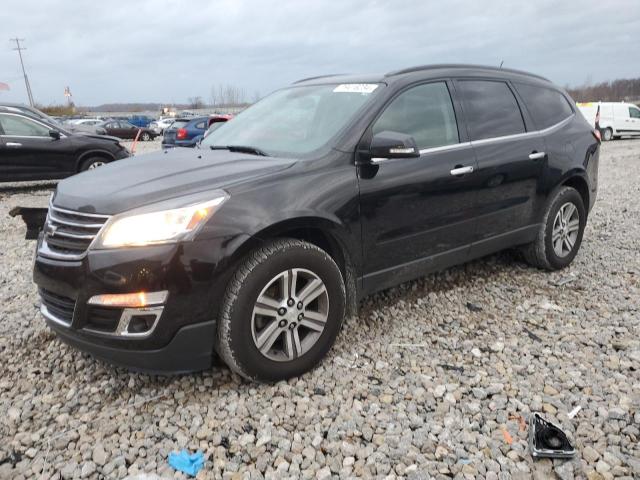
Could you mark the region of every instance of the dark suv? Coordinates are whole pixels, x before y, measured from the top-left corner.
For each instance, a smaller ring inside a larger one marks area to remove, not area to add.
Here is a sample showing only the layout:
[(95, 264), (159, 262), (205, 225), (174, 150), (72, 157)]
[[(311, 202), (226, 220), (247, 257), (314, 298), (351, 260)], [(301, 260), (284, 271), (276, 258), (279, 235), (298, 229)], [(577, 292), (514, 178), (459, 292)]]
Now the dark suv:
[(14, 108), (0, 107), (0, 181), (19, 181), (61, 179), (85, 170), (94, 169), (107, 163), (129, 157), (130, 153), (116, 138), (99, 135), (73, 133), (52, 120), (22, 113)]
[(174, 149), (139, 157), (136, 162), (115, 163), (61, 182), (52, 200), (45, 229), (38, 243), (34, 272), (46, 321), (65, 342), (111, 362), (149, 371), (185, 371), (208, 368), (216, 351), (234, 371), (252, 380), (273, 381), (299, 375), (316, 365), (333, 345), (346, 315), (354, 314), (361, 297), (433, 271), (518, 245), (534, 266), (550, 270), (566, 267), (578, 253), (589, 210), (596, 199), (599, 140), (567, 94), (545, 78), (517, 71), (460, 65), (438, 65), (413, 68), (377, 76), (328, 76), (302, 80), (263, 99), (206, 137), (197, 149)]

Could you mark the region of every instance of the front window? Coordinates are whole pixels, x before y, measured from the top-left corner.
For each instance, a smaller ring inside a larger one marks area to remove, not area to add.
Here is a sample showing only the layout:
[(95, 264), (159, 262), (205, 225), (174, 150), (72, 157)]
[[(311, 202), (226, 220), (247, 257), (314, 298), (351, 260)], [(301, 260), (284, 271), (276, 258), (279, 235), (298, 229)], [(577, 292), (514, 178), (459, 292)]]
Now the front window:
[(0, 125), (5, 136), (21, 136), (44, 137), (49, 137), (49, 128), (46, 127), (40, 124), (25, 118), (11, 115), (2, 115), (0, 118)]
[(633, 107), (629, 107), (629, 113), (631, 118), (636, 118), (640, 119), (640, 109)]
[(202, 142), (202, 148), (233, 146), (251, 147), (275, 156), (292, 156), (308, 154), (327, 145), (349, 122), (356, 114), (380, 89), (380, 84), (332, 84), (322, 85), (293, 87), (275, 92), (246, 110), (208, 135)]

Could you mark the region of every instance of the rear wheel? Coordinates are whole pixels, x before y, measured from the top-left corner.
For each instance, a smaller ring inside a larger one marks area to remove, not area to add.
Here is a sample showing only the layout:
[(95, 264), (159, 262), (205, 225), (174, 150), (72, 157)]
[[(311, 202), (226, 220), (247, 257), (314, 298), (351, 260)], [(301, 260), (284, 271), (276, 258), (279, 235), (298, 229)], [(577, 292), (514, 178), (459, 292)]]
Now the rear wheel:
[(100, 157), (94, 157), (86, 160), (82, 162), (81, 166), (80, 171), (84, 171), (93, 169), (98, 168), (108, 163), (104, 158)]
[(253, 251), (240, 265), (229, 283), (221, 311), (216, 342), (218, 353), (232, 370), (249, 379), (267, 382), (277, 381), (300, 375), (317, 365), (332, 346), (337, 336), (344, 317), (346, 301), (345, 288), (340, 270), (328, 254), (314, 245), (297, 240), (281, 239)]
[(613, 138), (613, 132), (611, 128), (605, 128), (602, 132), (602, 139), (605, 141), (611, 141)]
[(586, 212), (582, 196), (572, 187), (562, 187), (555, 195), (546, 210), (544, 218), (535, 241), (523, 247), (523, 252), (526, 259), (531, 265), (548, 270), (557, 270), (568, 266), (574, 259), (580, 247), (586, 222)]
[(151, 135), (147, 132), (143, 132), (141, 136), (141, 140), (144, 141), (150, 141), (151, 139)]

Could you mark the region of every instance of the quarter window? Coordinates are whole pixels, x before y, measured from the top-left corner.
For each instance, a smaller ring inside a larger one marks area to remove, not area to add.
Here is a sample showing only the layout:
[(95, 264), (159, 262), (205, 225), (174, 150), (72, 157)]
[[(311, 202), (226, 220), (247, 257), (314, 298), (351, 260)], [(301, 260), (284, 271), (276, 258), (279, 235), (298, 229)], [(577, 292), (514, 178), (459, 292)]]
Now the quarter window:
[(417, 146), (421, 149), (443, 146), (458, 143), (459, 139), (455, 115), (450, 95), (445, 82), (437, 82), (414, 87), (400, 94), (385, 110), (375, 123), (372, 129), (374, 134), (384, 131), (392, 131), (410, 135), (415, 139)]
[(0, 124), (5, 135), (10, 136), (24, 136), (49, 137), (49, 128), (25, 118), (9, 115), (2, 115), (0, 118)]
[(640, 119), (640, 109), (633, 107), (629, 107), (629, 114), (631, 118), (636, 118)]
[(532, 85), (516, 83), (515, 87), (522, 98), (538, 129), (544, 129), (556, 124), (572, 115), (573, 111), (566, 98), (558, 91), (551, 89)]
[(517, 102), (512, 92), (506, 83), (498, 81), (462, 80), (457, 83), (457, 88), (460, 92), (463, 102), (465, 114), (467, 121), (470, 139), (477, 140), (523, 133), (525, 129), (523, 118)]

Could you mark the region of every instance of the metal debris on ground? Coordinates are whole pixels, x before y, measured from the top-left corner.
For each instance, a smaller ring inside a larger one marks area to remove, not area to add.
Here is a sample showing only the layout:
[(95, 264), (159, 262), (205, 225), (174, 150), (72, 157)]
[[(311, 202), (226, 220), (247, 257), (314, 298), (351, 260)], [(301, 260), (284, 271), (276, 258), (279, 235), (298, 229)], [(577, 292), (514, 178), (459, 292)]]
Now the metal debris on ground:
[(552, 458), (572, 458), (575, 454), (575, 450), (565, 433), (557, 426), (543, 419), (538, 413), (534, 413), (530, 418), (529, 444), (531, 455), (535, 458), (541, 458), (545, 457)]

